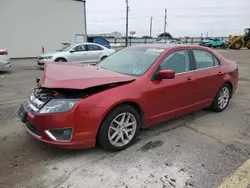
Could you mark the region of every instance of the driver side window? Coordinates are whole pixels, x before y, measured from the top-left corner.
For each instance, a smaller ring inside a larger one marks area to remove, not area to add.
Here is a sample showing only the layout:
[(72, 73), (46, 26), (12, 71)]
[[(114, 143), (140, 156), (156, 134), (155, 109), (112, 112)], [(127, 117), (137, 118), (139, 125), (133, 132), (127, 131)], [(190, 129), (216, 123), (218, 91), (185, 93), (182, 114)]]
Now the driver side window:
[(75, 47), (74, 50), (78, 52), (85, 51), (86, 51), (85, 46), (86, 45), (79, 45)]
[(160, 66), (160, 70), (168, 70), (166, 69), (174, 70), (176, 74), (181, 73), (187, 72), (190, 71), (190, 60), (188, 50), (179, 50), (177, 51), (176, 51), (167, 56), (166, 58)]

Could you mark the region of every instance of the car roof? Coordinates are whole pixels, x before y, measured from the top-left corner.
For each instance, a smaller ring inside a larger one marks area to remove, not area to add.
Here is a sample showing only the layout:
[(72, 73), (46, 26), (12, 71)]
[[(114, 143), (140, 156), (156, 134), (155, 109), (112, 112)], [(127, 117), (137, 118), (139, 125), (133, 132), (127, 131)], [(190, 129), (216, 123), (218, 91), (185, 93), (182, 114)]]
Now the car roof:
[(181, 44), (166, 44), (158, 43), (155, 43), (151, 44), (147, 44), (132, 46), (128, 48), (142, 48), (140, 47), (147, 48), (154, 48), (169, 49), (182, 48), (185, 47), (183, 48), (187, 47), (186, 48), (196, 47), (200, 48), (201, 47), (197, 45)]
[(176, 50), (181, 49), (189, 49), (193, 48), (191, 49), (201, 50), (205, 50), (211, 53), (212, 53), (215, 51), (210, 48), (203, 46), (191, 44), (170, 44), (154, 43), (152, 44), (148, 44), (138, 45), (127, 47), (130, 48), (149, 48), (162, 49), (167, 50), (178, 49)]
[(93, 44), (101, 46), (100, 44), (92, 42), (87, 42), (83, 43), (76, 43), (71, 45), (84, 45)]

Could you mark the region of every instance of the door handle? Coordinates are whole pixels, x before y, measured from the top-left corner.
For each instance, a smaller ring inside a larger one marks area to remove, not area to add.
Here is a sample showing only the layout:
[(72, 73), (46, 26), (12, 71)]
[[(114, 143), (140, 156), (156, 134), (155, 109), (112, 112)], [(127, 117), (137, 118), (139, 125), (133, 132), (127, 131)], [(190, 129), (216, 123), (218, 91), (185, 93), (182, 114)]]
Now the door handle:
[(221, 71), (219, 71), (218, 74), (220, 76), (224, 73)]
[(191, 77), (187, 77), (186, 80), (186, 82), (191, 82), (192, 81)]

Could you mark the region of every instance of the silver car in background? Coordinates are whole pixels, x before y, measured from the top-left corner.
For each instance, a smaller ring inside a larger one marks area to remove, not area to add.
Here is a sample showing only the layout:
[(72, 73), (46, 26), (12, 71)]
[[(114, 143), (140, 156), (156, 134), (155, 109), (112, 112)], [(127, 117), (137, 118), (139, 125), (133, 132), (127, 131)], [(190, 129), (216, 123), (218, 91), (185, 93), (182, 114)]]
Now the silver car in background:
[(10, 58), (8, 56), (8, 51), (5, 49), (0, 49), (0, 70), (2, 70), (10, 68), (11, 66)]
[(53, 52), (41, 54), (37, 59), (37, 63), (40, 67), (44, 67), (45, 63), (61, 62), (83, 63), (81, 64), (95, 64), (101, 60), (107, 57), (116, 51), (105, 47), (95, 43), (82, 43), (80, 44), (71, 44), (67, 45), (60, 50)]

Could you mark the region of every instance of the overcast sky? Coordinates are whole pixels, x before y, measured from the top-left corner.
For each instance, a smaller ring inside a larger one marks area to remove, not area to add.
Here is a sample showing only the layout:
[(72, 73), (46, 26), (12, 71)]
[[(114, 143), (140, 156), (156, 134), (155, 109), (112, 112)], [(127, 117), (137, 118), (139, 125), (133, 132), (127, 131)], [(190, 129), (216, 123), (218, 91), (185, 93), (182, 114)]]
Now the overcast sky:
[[(149, 35), (149, 29), (150, 17), (153, 16), (153, 36), (155, 36), (161, 32), (163, 32), (164, 18), (164, 8), (168, 9), (167, 29), (174, 37), (185, 36), (200, 36), (203, 32), (205, 36), (207, 31), (210, 36), (227, 36), (230, 34), (236, 35), (237, 34), (243, 34), (244, 28), (249, 27), (250, 29), (250, 0), (170, 0), (129, 0), (130, 11), (129, 14), (129, 31), (136, 31), (137, 36)], [(107, 33), (115, 31), (125, 34), (125, 0), (86, 0), (87, 4), (87, 28), (89, 34)]]

